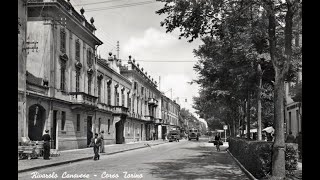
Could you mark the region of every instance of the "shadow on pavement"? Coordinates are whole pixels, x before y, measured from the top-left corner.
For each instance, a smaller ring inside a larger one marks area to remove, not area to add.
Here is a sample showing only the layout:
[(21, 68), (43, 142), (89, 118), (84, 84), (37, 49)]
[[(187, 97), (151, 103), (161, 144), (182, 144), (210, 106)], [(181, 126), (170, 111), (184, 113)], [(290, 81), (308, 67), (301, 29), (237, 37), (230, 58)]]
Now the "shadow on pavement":
[(239, 180), (248, 179), (245, 175), (225, 150), (217, 152), (211, 147), (197, 147), (195, 148), (183, 148), (189, 151), (194, 151), (195, 156), (188, 156), (183, 159), (175, 159), (165, 162), (160, 162), (146, 163), (151, 165), (150, 173), (159, 178), (172, 179), (217, 179), (221, 180), (225, 179), (232, 180)]

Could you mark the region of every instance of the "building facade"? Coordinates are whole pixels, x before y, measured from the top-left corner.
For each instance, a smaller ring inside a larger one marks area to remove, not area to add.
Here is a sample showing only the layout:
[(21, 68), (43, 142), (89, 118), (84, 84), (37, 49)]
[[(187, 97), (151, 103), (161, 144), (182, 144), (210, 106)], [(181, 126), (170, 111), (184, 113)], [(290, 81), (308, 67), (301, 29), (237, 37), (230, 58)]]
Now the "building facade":
[(18, 53), (17, 51), (18, 59), (18, 125), (19, 123), (18, 130), (18, 143), (20, 139), (20, 138), (24, 136), (26, 136), (25, 128), (23, 127), (26, 127), (25, 121), (26, 123), (26, 72), (27, 44), (26, 32), (27, 30), (27, 10), (26, 5), (24, 0), (18, 0)]
[(180, 110), (180, 105), (175, 102), (177, 101), (172, 100), (164, 95), (165, 94), (162, 94), (161, 101), (161, 110), (162, 128), (162, 138), (166, 138), (165, 135), (171, 130), (176, 130), (181, 128), (181, 126), (179, 122)]
[[(97, 78), (98, 104), (97, 115), (98, 121), (100, 125), (99, 132), (104, 131), (105, 133), (105, 144), (113, 144), (115, 143), (120, 144), (125, 143), (134, 139), (134, 137), (130, 135), (130, 131), (124, 128), (130, 120), (127, 120), (131, 110), (131, 89), (132, 83), (126, 78), (120, 74), (121, 61), (115, 57), (112, 57), (112, 55), (110, 52), (107, 60), (99, 58), (97, 60)], [(132, 132), (131, 135), (135, 135)]]
[(27, 38), (38, 42), (38, 51), (30, 52), (27, 57), (27, 63), (26, 67), (27, 71), (26, 86), (27, 90), (26, 117), (25, 127), (26, 133), (24, 136), (28, 136), (32, 140), (40, 140), (45, 129), (50, 130), (51, 140), (51, 148), (60, 150), (69, 149), (74, 149), (87, 147), (92, 137), (93, 133), (97, 132), (98, 123), (96, 119), (96, 106), (97, 96), (96, 81), (97, 77), (96, 68), (96, 48), (103, 43), (94, 35), (95, 29), (93, 18), (88, 22), (84, 16), (84, 10), (81, 8), (81, 14), (75, 11), (70, 3), (62, 0), (47, 1), (47, 0), (31, 1), (27, 4), (28, 13), (27, 32)]
[[(160, 120), (159, 114), (160, 110), (159, 103), (160, 96), (160, 92), (157, 88), (157, 84), (150, 75), (148, 76), (144, 69), (139, 67), (138, 62), (136, 65), (135, 60), (131, 60), (131, 56), (129, 57), (128, 63), (123, 65), (120, 69), (120, 73), (129, 79), (132, 83), (131, 103), (132, 105), (126, 128), (131, 136), (127, 137), (132, 141), (143, 140), (148, 140), (157, 139), (158, 135), (158, 127)], [(133, 136), (130, 134), (133, 133)]]

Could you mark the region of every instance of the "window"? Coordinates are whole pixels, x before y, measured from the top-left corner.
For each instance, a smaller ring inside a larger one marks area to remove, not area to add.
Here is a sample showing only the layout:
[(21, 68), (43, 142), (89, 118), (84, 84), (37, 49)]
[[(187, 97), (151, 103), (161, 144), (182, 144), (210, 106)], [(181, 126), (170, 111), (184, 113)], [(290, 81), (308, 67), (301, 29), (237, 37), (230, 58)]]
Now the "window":
[(92, 54), (91, 49), (88, 49), (87, 52), (87, 62), (88, 66), (90, 66), (91, 67), (93, 63)]
[(129, 112), (131, 108), (130, 109), (131, 103), (131, 98), (129, 96), (130, 93), (128, 91), (127, 96), (127, 105)]
[(61, 130), (63, 131), (65, 129), (66, 115), (65, 111), (62, 111), (61, 114)]
[(80, 90), (80, 69), (78, 68), (76, 68), (76, 92), (79, 92)]
[(101, 79), (98, 79), (97, 86), (98, 84), (98, 102), (101, 102)]
[(117, 90), (117, 87), (115, 87), (115, 105), (118, 106), (119, 106), (119, 94)]
[(134, 82), (134, 90), (138, 89), (137, 88), (137, 82)]
[(110, 131), (110, 119), (108, 119), (108, 134)]
[(92, 74), (88, 74), (88, 94), (91, 94), (91, 90), (92, 78)]
[(125, 104), (125, 99), (124, 90), (121, 91), (122, 95), (122, 105), (124, 108)]
[(78, 61), (80, 61), (80, 42), (78, 38), (75, 42), (75, 59)]
[(141, 94), (144, 95), (144, 87), (141, 87)]
[(77, 119), (76, 126), (77, 124), (76, 128), (77, 126), (77, 131), (80, 131), (80, 114), (77, 114)]
[(99, 118), (98, 121), (98, 132), (102, 132), (100, 131), (101, 129), (101, 118)]
[(107, 93), (108, 99), (107, 102), (108, 100), (108, 105), (111, 105), (111, 88), (110, 84), (112, 83), (108, 83), (107, 86)]
[(60, 74), (61, 72), (60, 81), (60, 89), (61, 91), (65, 91), (65, 80), (66, 82), (65, 78), (66, 64), (66, 62), (62, 60), (61, 63)]
[(60, 31), (60, 49), (62, 53), (65, 53), (66, 51), (66, 33), (64, 28), (61, 28)]

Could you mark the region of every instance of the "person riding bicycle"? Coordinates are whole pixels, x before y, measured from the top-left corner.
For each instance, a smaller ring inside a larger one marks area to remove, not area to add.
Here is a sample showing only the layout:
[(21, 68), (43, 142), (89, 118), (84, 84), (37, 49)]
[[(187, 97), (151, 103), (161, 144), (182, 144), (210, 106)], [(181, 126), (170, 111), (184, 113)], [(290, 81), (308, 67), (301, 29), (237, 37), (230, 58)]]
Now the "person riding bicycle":
[(216, 133), (215, 138), (215, 143), (214, 143), (216, 146), (217, 151), (220, 151), (221, 138), (218, 133)]

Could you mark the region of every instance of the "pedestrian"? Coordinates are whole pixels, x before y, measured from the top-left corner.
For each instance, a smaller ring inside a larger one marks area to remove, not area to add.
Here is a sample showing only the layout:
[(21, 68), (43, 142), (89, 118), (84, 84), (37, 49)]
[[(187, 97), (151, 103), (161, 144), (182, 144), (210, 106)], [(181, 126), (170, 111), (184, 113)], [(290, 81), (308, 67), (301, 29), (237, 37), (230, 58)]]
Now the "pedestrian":
[(104, 132), (103, 129), (100, 133), (101, 144), (100, 149), (100, 153), (104, 153), (105, 152), (104, 149)]
[(290, 131), (289, 134), (286, 139), (286, 143), (294, 143), (295, 139), (296, 138), (292, 135), (292, 131)]
[(49, 130), (45, 130), (45, 133), (42, 137), (43, 142), (44, 140), (43, 149), (44, 149), (43, 154), (43, 159), (47, 160), (51, 159), (49, 158), (50, 154), (50, 139), (51, 139), (49, 134)]
[(220, 151), (220, 146), (222, 142), (221, 139), (220, 135), (217, 133), (216, 133), (214, 145), (215, 143), (217, 151)]
[(153, 140), (156, 140), (156, 134), (157, 133), (153, 132)]
[(101, 145), (101, 138), (98, 137), (98, 133), (95, 133), (95, 137), (93, 138), (92, 138), (90, 146), (93, 147), (94, 154), (94, 158), (92, 159), (96, 160), (99, 160), (100, 155), (99, 154), (99, 148)]

